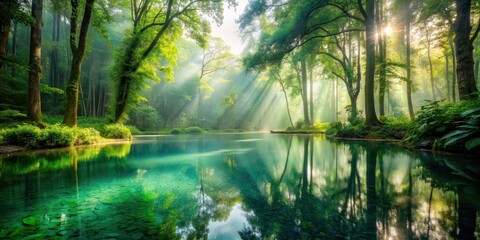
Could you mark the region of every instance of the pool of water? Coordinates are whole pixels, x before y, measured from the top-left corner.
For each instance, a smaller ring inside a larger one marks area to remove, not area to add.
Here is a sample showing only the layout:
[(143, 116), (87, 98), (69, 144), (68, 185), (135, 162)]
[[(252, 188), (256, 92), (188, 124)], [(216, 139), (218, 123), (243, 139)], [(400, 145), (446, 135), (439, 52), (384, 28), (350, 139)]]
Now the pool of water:
[(480, 233), (478, 211), (480, 207), (480, 158), (442, 155), (407, 150), (392, 144), (343, 141), (334, 141), (321, 136), (299, 136), (256, 133), (252, 134), (220, 134), (185, 136), (151, 136), (137, 137), (132, 143), (32, 152), (0, 157), (0, 239), (43, 239), (47, 238), (74, 239), (311, 239), (356, 239), (363, 238), (396, 239), (433, 239), (478, 238)]

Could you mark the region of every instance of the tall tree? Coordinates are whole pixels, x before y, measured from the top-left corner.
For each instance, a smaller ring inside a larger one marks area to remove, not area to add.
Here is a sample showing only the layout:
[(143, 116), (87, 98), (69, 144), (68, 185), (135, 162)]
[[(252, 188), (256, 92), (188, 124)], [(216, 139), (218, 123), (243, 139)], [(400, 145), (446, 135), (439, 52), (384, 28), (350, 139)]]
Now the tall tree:
[(472, 27), (470, 22), (471, 8), (471, 0), (456, 0), (456, 11), (457, 15), (455, 23), (455, 47), (457, 58), (457, 65), (456, 72), (460, 99), (463, 100), (472, 97), (471, 94), (477, 92), (474, 74), (473, 46), (473, 42), (477, 37), (480, 30), (480, 23), (473, 36), (470, 36)]
[(366, 8), (364, 9), (362, 5), (360, 0), (358, 0), (360, 10), (365, 19), (366, 33), (366, 68), (365, 91), (365, 109), (366, 125), (377, 125), (380, 123), (378, 119), (375, 111), (374, 94), (374, 85), (375, 63), (375, 16), (374, 12), (375, 8), (375, 0), (366, 0)]
[[(159, 68), (165, 75), (166, 81), (173, 81), (173, 68), (175, 64), (176, 54), (176, 47), (172, 44), (179, 36), (182, 28), (204, 48), (206, 44), (205, 37), (210, 30), (209, 23), (206, 19), (206, 15), (220, 21), (222, 16), (223, 1), (213, 0), (172, 0), (154, 1), (150, 0), (140, 1), (131, 0), (131, 18), (133, 23), (133, 27), (124, 40), (125, 46), (121, 49), (120, 57), (116, 60), (115, 77), (118, 80), (117, 91), (115, 98), (113, 118), (115, 122), (121, 122), (122, 119), (128, 106), (135, 103), (139, 99), (138, 92), (142, 87), (144, 83), (142, 79), (147, 77), (159, 80), (151, 64), (160, 62), (158, 58), (162, 58), (162, 63), (167, 65)], [(232, 4), (234, 0), (224, 0)], [(155, 54), (151, 54), (155, 48)]]
[[(77, 23), (79, 7), (78, 4), (78, 0), (71, 0), (72, 11), (70, 21), (70, 46), (72, 53), (72, 61), (69, 79), (66, 89), (66, 94), (67, 98), (66, 107), (63, 123), (74, 128), (77, 124), (78, 100), (82, 61), (84, 56), (87, 43), (88, 30), (92, 15), (94, 0), (86, 0), (82, 22), (79, 36), (77, 33)], [(78, 37), (78, 43), (76, 42)]]
[(411, 76), (411, 35), (411, 21), (410, 4), (410, 0), (406, 0), (405, 3), (405, 31), (406, 53), (406, 64), (407, 76), (406, 80), (407, 86), (407, 100), (408, 108), (410, 119), (412, 119), (413, 121), (414, 115), (412, 96), (413, 84)]
[(41, 121), (41, 102), (40, 91), (41, 69), (42, 64), (41, 61), (41, 54), (42, 48), (41, 44), (42, 40), (41, 36), (42, 32), (42, 22), (43, 0), (32, 0), (32, 15), (35, 20), (35, 24), (32, 25), (30, 35), (30, 42), (29, 65), (30, 66), (28, 80), (28, 90), (27, 113), (27, 118), (32, 121), (40, 123)]

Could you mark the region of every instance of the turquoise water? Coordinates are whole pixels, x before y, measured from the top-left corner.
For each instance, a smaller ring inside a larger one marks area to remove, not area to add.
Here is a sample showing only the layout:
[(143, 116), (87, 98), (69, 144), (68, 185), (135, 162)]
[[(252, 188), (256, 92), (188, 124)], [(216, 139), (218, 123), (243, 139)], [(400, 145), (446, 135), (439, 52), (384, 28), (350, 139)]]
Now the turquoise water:
[(480, 163), (475, 157), (449, 156), (407, 150), (395, 145), (363, 142), (333, 141), (323, 137), (256, 134), (221, 134), (182, 136), (150, 136), (138, 137), (131, 143), (34, 152), (0, 157), (0, 239), (237, 239), (389, 239), (474, 239), (479, 237), (480, 179)]

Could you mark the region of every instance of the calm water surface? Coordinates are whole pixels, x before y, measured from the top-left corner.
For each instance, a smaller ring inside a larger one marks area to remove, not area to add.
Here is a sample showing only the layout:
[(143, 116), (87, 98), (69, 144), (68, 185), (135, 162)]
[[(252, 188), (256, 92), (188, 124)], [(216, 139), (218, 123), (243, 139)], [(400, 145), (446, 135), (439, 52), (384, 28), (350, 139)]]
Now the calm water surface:
[(479, 216), (480, 202), (480, 159), (408, 151), (395, 145), (328, 140), (323, 137), (259, 134), (218, 134), (190, 136), (153, 136), (137, 137), (133, 143), (28, 153), (0, 158), (0, 239), (108, 239), (344, 239), (474, 239), (480, 236)]

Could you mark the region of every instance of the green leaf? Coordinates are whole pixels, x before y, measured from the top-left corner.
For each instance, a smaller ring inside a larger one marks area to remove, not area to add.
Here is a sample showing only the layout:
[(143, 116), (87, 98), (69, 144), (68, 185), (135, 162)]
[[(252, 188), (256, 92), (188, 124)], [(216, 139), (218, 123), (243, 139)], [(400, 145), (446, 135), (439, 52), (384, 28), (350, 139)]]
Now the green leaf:
[(38, 224), (38, 220), (37, 218), (33, 216), (29, 216), (29, 217), (24, 218), (22, 221), (23, 224), (29, 226), (33, 226)]
[(465, 148), (466, 146), (467, 150), (470, 150), (479, 146), (480, 146), (480, 137), (478, 137), (468, 140), (465, 144)]

